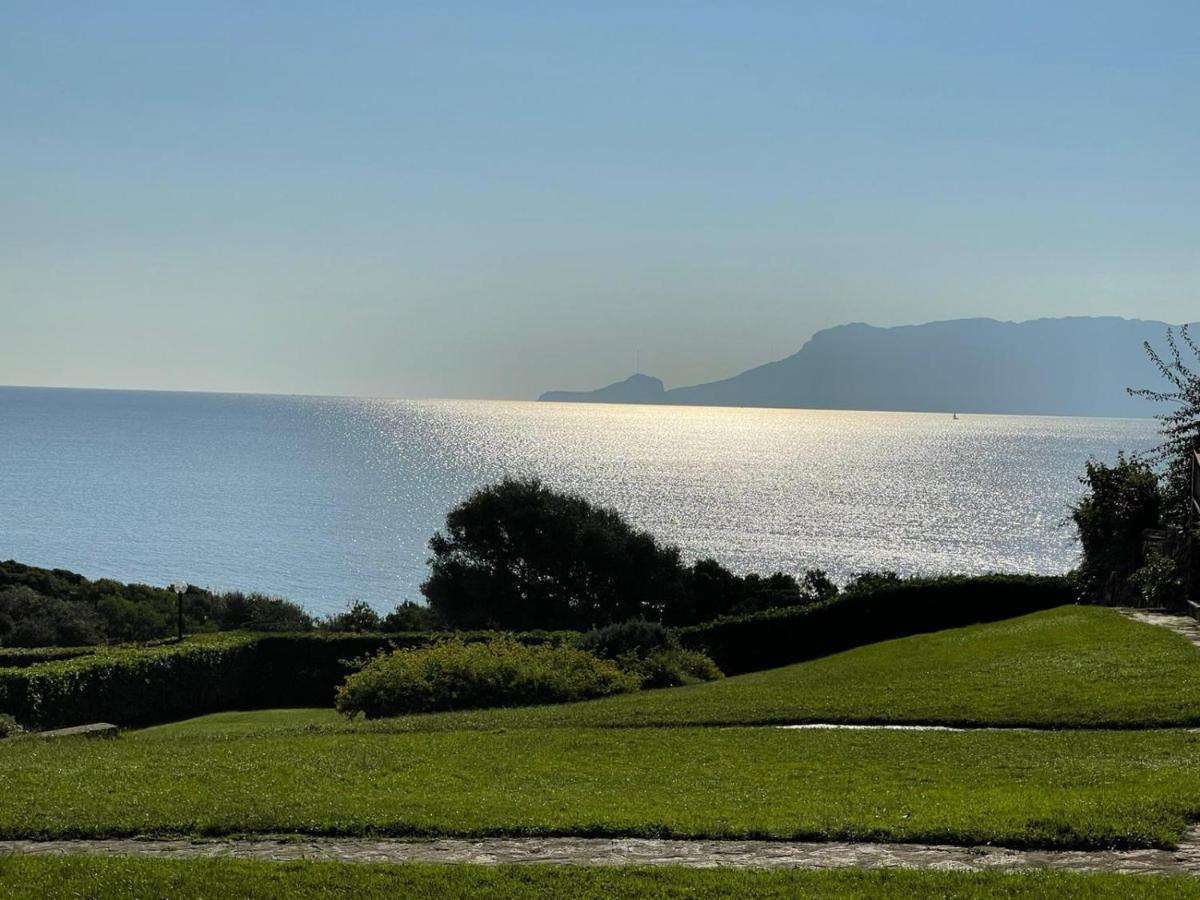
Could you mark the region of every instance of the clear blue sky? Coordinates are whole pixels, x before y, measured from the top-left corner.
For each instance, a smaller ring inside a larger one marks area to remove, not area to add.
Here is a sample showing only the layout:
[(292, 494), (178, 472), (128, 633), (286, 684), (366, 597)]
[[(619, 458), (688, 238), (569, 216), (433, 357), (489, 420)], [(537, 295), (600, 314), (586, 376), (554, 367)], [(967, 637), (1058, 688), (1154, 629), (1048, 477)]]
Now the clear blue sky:
[(1112, 314), (1181, 321), (1200, 312), (1200, 2), (1023, 2), (431, 3), (9, 3), (0, 20), (0, 384), (148, 387), (429, 397), (529, 397), (548, 387), (593, 387), (627, 375), (640, 348), (644, 369), (676, 385), (722, 376), (794, 351), (817, 329), (850, 320), (890, 325), (980, 314), (1015, 320), (1045, 315)]

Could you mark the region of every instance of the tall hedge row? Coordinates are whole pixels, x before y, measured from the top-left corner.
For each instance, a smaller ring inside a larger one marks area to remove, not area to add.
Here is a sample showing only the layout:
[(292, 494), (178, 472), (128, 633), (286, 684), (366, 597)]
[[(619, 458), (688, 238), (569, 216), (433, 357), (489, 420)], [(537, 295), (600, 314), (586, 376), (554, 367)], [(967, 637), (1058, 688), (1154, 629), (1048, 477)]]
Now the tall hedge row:
[[(8, 713), (24, 726), (45, 729), (105, 720), (122, 726), (148, 725), (222, 710), (298, 706), (332, 706), (335, 690), (354, 667), (349, 663), (392, 648), (424, 646), (447, 637), (438, 633), (411, 633), (382, 635), (328, 634), (261, 635), (238, 632), (191, 637), (183, 643), (146, 647), (100, 648), (92, 655), (17, 668), (0, 668), (0, 713)], [(533, 632), (517, 636), (522, 642), (534, 644), (571, 641), (575, 633)], [(492, 639), (494, 633), (478, 632), (460, 635), (467, 642)]]
[(91, 655), (16, 669), (0, 670), (0, 712), (8, 713), (26, 727), (51, 728), (101, 721), (133, 726), (238, 706), (254, 674), (255, 635), (224, 635), (214, 638), (153, 647), (103, 649)]
[(78, 647), (0, 648), (0, 669), (11, 668), (17, 668), (59, 660), (64, 660), (93, 654), (98, 650), (96, 646)]
[(781, 666), (887, 639), (1009, 618), (1074, 602), (1070, 581), (1061, 576), (994, 575), (903, 580), (846, 592), (829, 601), (811, 606), (768, 610), (742, 616), (730, 616), (680, 630), (681, 643), (709, 655), (727, 675)]

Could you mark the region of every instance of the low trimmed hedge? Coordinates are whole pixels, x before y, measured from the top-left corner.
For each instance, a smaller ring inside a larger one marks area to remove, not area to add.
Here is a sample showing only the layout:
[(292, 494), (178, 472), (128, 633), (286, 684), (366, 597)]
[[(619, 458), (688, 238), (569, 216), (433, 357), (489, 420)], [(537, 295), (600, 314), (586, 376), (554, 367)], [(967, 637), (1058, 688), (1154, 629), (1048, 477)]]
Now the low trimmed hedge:
[(774, 609), (746, 615), (725, 617), (703, 624), (679, 629), (680, 640), (685, 646), (705, 652), (728, 675), (785, 665), (884, 640), (983, 622), (995, 621), (1072, 603), (1075, 596), (1067, 576), (994, 575), (906, 579), (843, 592), (827, 602), (801, 607)]
[[(376, 635), (307, 633), (287, 635), (242, 633), (202, 634), (182, 642), (140, 647), (100, 647), (90, 655), (16, 668), (0, 668), (0, 713), (8, 713), (23, 725), (42, 729), (105, 721), (124, 726), (154, 724), (222, 710), (299, 706), (332, 706), (336, 688), (357, 666), (355, 662), (397, 648), (423, 647), (449, 638), (448, 634), (435, 632)], [(527, 644), (565, 644), (577, 639), (574, 632), (532, 632), (515, 637)], [(496, 638), (495, 632), (473, 632), (457, 636), (470, 643)]]

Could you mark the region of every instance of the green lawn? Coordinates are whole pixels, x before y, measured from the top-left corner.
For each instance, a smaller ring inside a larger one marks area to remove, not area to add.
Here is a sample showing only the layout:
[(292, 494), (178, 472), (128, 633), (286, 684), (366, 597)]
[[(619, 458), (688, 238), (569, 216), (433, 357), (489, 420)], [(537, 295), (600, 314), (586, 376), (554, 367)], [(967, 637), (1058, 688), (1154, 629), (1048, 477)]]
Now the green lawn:
[[(16, 739), (0, 742), (0, 836), (53, 837), (165, 834), (297, 833), (426, 835), (549, 834), (714, 836), (935, 841), (1069, 847), (1171, 845), (1200, 813), (1200, 733), (1139, 727), (1200, 722), (1200, 652), (1168, 630), (1132, 623), (1109, 609), (1066, 607), (1012, 620), (892, 641), (789, 667), (702, 685), (569, 705), (418, 716), (372, 723), (348, 722), (329, 710), (284, 710), (222, 714), (128, 734), (115, 741)], [(1061, 725), (1070, 730), (949, 732), (795, 731), (746, 724), (815, 721)]]
[(542, 834), (716, 836), (933, 841), (1053, 846), (1171, 846), (1190, 818), (1200, 812), (1200, 735), (1183, 731), (943, 732), (797, 731), (769, 728), (679, 728), (661, 729), (528, 729), (418, 733), (283, 734), (99, 741), (18, 739), (0, 744), (3, 798), (0, 802), (0, 837), (114, 836), (147, 833), (221, 834), (278, 832), (293, 833), (431, 835)]
[(42, 900), (46, 898), (207, 898), (350, 897), (368, 899), (401, 897), (454, 898), (469, 896), (483, 900), (572, 897), (581, 900), (617, 897), (648, 898), (747, 896), (770, 898), (908, 898), (945, 897), (968, 898), (1066, 898), (1072, 900), (1100, 900), (1104, 898), (1190, 898), (1200, 896), (1200, 883), (1192, 879), (1036, 872), (1015, 874), (887, 870), (783, 871), (625, 867), (418, 865), (371, 865), (322, 862), (274, 863), (227, 860), (160, 860), (78, 857), (0, 858), (0, 893), (12, 900)]
[(807, 662), (690, 687), (651, 691), (576, 704), (411, 716), (356, 725), (328, 710), (223, 715), (147, 730), (146, 735), (218, 729), (231, 734), (286, 728), (339, 730), (408, 731), (576, 726), (654, 726), (806, 723), (907, 723), (1094, 728), (1200, 726), (1200, 652), (1185, 639), (1164, 628), (1133, 622), (1112, 609), (1070, 606), (999, 622), (888, 641)]

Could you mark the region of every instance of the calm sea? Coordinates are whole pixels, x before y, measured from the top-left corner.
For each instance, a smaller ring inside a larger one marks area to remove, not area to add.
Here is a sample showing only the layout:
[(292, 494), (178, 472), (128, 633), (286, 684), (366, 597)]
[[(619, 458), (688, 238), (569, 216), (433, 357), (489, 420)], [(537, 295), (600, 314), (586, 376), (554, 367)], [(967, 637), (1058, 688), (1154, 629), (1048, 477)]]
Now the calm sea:
[(1073, 533), (1064, 523), (1085, 461), (1153, 445), (1155, 424), (1138, 420), (916, 414), (451, 401), (394, 401), (333, 398), (0, 388), (0, 557), (106, 577), (165, 584), (179, 578), (211, 588), (257, 590), (288, 596), (323, 614), (361, 597), (382, 610), (405, 598), (419, 599), (428, 539), (451, 506), (475, 487), (506, 474), (531, 474), (610, 506), (693, 556), (712, 555), (738, 571), (792, 571), (816, 565), (840, 577), (868, 568), (917, 573), (1066, 570), (1077, 556)]

